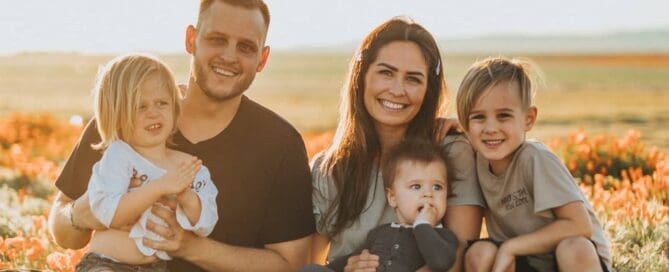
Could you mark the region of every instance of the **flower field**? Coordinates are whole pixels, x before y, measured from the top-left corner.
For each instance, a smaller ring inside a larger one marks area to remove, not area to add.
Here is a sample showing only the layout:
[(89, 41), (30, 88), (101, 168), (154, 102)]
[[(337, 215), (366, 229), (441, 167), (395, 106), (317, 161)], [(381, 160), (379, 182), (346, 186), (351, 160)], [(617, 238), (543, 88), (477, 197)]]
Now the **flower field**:
[[(613, 245), (614, 267), (619, 271), (669, 271), (669, 157), (657, 148), (647, 147), (640, 140), (640, 133), (633, 130), (624, 135), (591, 135), (583, 131), (578, 131), (565, 138), (557, 138), (546, 143), (559, 154), (594, 207)], [(82, 250), (76, 251), (62, 249), (52, 242), (47, 231), (46, 220), (55, 190), (53, 182), (82, 129), (81, 125), (72, 124), (47, 114), (13, 114), (0, 120), (0, 269), (13, 268), (28, 268), (57, 271), (71, 271), (83, 254)], [(310, 156), (328, 145), (333, 132), (303, 134)]]

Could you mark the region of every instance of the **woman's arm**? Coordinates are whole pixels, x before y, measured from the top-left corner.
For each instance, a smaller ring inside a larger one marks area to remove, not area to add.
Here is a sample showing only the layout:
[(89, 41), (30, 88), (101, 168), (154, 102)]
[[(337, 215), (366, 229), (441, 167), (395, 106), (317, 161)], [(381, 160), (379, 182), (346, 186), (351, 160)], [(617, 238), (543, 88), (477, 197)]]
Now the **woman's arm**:
[(450, 271), (462, 271), (462, 262), (464, 257), (464, 253), (468, 240), (473, 240), (479, 238), (481, 229), (483, 210), (480, 206), (474, 205), (460, 205), (456, 206), (449, 206), (444, 219), (446, 227), (454, 232), (458, 240), (458, 245), (455, 262)]

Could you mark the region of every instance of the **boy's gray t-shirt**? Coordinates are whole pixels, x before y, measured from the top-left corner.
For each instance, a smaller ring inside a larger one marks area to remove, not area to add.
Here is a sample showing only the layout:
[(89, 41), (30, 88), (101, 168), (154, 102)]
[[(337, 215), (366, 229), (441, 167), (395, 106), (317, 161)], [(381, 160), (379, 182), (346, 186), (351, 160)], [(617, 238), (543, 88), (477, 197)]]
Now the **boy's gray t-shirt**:
[[(327, 259), (330, 261), (339, 256), (350, 254), (363, 244), (369, 232), (378, 226), (396, 221), (395, 211), (387, 204), (382, 175), (377, 169), (373, 169), (370, 178), (372, 180), (366, 204), (360, 216), (350, 227), (346, 228), (336, 237), (330, 237), (330, 248)], [(474, 151), (464, 135), (448, 135), (444, 140), (441, 145), (447, 160), (447, 170), (452, 190), (455, 196), (448, 198), (448, 206), (467, 205), (476, 205), (483, 206), (483, 200), (476, 177)], [(335, 221), (325, 222), (327, 213), (331, 204), (335, 201), (337, 192), (334, 182), (330, 176), (322, 174), (320, 170), (323, 157), (321, 153), (314, 158), (312, 162), (313, 204), (316, 227), (319, 234), (326, 235), (333, 227)]]
[[(591, 240), (595, 243), (598, 253), (610, 269), (611, 263), (610, 244), (605, 237), (600, 223), (595, 214), (593, 209), (562, 162), (542, 143), (534, 141), (526, 141), (516, 151), (504, 175), (497, 177), (489, 169), (489, 162), (480, 153), (476, 153), (477, 171), (482, 193), (487, 206), (485, 212), (488, 233), (493, 240), (502, 241), (538, 230), (556, 219), (551, 209), (559, 207), (574, 201), (581, 201), (587, 210), (592, 224), (592, 235)], [(529, 259), (531, 265), (542, 268), (539, 271), (551, 271), (554, 266), (554, 261), (548, 253)]]

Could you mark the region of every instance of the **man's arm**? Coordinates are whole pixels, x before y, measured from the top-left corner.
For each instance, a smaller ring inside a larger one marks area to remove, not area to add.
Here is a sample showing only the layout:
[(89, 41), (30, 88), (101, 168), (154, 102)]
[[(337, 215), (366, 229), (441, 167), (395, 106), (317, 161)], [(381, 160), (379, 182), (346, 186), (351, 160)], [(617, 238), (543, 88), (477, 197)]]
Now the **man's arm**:
[[(311, 235), (294, 240), (272, 244), (266, 244), (264, 249), (251, 248), (232, 246), (203, 237), (196, 236), (192, 232), (184, 231), (177, 222), (174, 212), (168, 208), (156, 205), (153, 209), (154, 214), (163, 219), (169, 227), (163, 227), (150, 221), (147, 226), (151, 230), (161, 236), (166, 237), (163, 241), (144, 239), (144, 244), (149, 247), (167, 252), (172, 256), (184, 259), (209, 271), (294, 271), (308, 262), (311, 243)], [(173, 206), (173, 202), (168, 205)]]
[[(65, 248), (76, 249), (82, 248), (87, 244), (91, 237), (91, 230), (78, 230), (73, 226), (69, 218), (72, 213), (75, 225), (85, 229), (102, 229), (104, 228), (91, 212), (88, 197), (85, 193), (92, 169), (93, 164), (101, 159), (101, 154), (90, 147), (91, 143), (98, 143), (100, 140), (94, 120), (90, 120), (82, 134), (55, 183), (59, 191), (53, 201), (48, 220), (48, 226), (50, 234), (56, 243)], [(78, 198), (74, 205), (74, 209), (70, 211), (73, 200), (71, 197)]]
[[(295, 240), (273, 244), (265, 245), (265, 249), (260, 249), (232, 246), (205, 238), (197, 237), (193, 244), (183, 247), (191, 250), (181, 257), (209, 271), (294, 271), (305, 265), (308, 261), (305, 256), (308, 256), (308, 252), (312, 237), (308, 236)], [(219, 256), (226, 256), (224, 259)]]
[(329, 244), (330, 242), (328, 237), (319, 233), (315, 233), (312, 235), (311, 250), (311, 255), (310, 253), (311, 263), (322, 265), (326, 264), (327, 255), (329, 248)]
[(462, 264), (464, 253), (468, 240), (473, 240), (479, 238), (481, 229), (483, 209), (479, 206), (473, 205), (459, 205), (457, 206), (449, 206), (446, 213), (445, 220), (445, 226), (454, 232), (458, 240), (458, 247), (455, 262), (450, 271), (463, 271)]
[[(55, 198), (50, 211), (48, 221), (48, 225), (49, 231), (52, 237), (57, 244), (64, 248), (75, 249), (80, 249), (87, 245), (91, 238), (92, 233), (92, 229), (103, 229), (105, 228), (93, 215), (88, 204), (88, 196), (85, 194), (74, 202), (74, 207), (71, 203), (74, 201), (61, 192), (58, 192)], [(73, 207), (73, 210), (69, 210)]]

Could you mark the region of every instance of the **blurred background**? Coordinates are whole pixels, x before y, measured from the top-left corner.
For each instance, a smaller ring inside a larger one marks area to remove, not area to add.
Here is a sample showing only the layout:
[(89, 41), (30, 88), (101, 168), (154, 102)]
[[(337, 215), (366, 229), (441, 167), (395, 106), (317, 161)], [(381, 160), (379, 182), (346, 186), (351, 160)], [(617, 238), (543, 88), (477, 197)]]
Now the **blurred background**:
[[(531, 60), (543, 74), (543, 81), (536, 96), (540, 119), (530, 135), (547, 143), (558, 153), (595, 207), (614, 246), (614, 265), (620, 271), (668, 271), (669, 264), (669, 160), (665, 154), (669, 149), (669, 29), (669, 2), (664, 0), (612, 1), (594, 0), (534, 1), (368, 0), (314, 1), (304, 0), (267, 0), (272, 17), (267, 44), (272, 47), (269, 63), (246, 94), (282, 115), (303, 133), (310, 155), (328, 144), (337, 121), (340, 90), (345, 79), (349, 62), (364, 35), (383, 21), (398, 15), (410, 16), (427, 28), (439, 40), (451, 101), (468, 66), (478, 59), (490, 56), (522, 57)], [(63, 250), (48, 239), (45, 219), (55, 191), (53, 183), (81, 131), (81, 127), (92, 115), (92, 88), (98, 68), (116, 55), (133, 52), (155, 53), (166, 61), (180, 82), (187, 82), (190, 59), (183, 49), (186, 25), (195, 23), (199, 1), (120, 0), (116, 1), (94, 1), (74, 0), (52, 1), (25, 0), (0, 2), (0, 24), (3, 34), (0, 44), (0, 269), (22, 267), (69, 272), (84, 251)], [(454, 104), (450, 103), (448, 116), (455, 117)]]
[[(449, 90), (452, 98), (467, 67), (477, 59), (498, 55), (530, 58), (543, 72), (545, 82), (536, 96), (540, 112), (538, 125), (531, 135), (539, 138), (564, 135), (570, 130), (581, 128), (618, 133), (634, 128), (641, 131), (643, 139), (666, 150), (669, 144), (669, 124), (669, 15), (669, 2), (660, 0), (624, 1), (582, 1), (574, 0), (551, 2), (524, 0), (471, 2), (434, 0), (418, 1), (350, 1), (268, 0), (272, 18), (267, 44), (273, 48), (268, 66), (258, 77), (247, 94), (281, 114), (304, 132), (332, 129), (336, 123), (339, 92), (344, 81), (349, 61), (361, 39), (374, 27), (392, 16), (407, 15), (424, 25), (438, 39), (444, 61)], [(0, 24), (4, 30), (4, 42), (0, 44), (0, 117), (15, 112), (50, 112), (64, 119), (76, 114), (86, 119), (92, 115), (92, 99), (90, 92), (98, 67), (117, 54), (141, 51), (158, 54), (170, 64), (180, 82), (187, 81), (189, 57), (183, 49), (185, 28), (196, 21), (197, 1), (97, 1), (69, 0), (56, 3), (29, 0), (5, 2), (0, 9)]]

